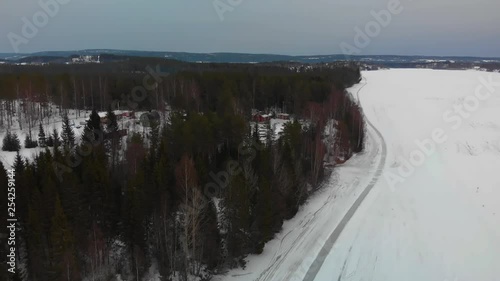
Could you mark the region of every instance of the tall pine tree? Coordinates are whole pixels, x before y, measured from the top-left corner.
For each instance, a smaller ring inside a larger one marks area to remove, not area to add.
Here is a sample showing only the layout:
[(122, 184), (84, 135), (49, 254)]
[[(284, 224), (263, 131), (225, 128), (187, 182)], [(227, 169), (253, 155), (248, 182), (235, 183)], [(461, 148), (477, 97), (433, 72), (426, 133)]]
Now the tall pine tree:
[(84, 139), (93, 143), (97, 141), (102, 140), (103, 136), (101, 121), (100, 117), (95, 109), (93, 109), (91, 114), (89, 118), (86, 123), (84, 130)]
[(61, 137), (62, 139), (62, 143), (66, 150), (70, 149), (74, 146), (75, 142), (75, 134), (70, 124), (69, 119), (67, 115), (63, 115), (63, 125)]
[(43, 128), (42, 123), (40, 123), (39, 128), (39, 132), (38, 136), (39, 144), (40, 147), (46, 147), (46, 136)]
[(74, 238), (62, 206), (59, 196), (57, 196), (55, 204), (54, 215), (52, 218), (52, 223), (50, 232), (51, 250), (52, 255), (51, 259), (52, 271), (51, 269), (52, 280), (60, 281), (69, 280), (75, 280), (79, 279), (78, 277), (74, 252)]
[(118, 131), (119, 127), (118, 126), (117, 117), (109, 105), (106, 117), (107, 121), (106, 128), (106, 142), (107, 150), (110, 156), (111, 170), (115, 171), (114, 170), (117, 161), (120, 144), (120, 140), (121, 138)]
[(25, 163), (20, 154), (19, 151), (17, 151), (14, 162), (13, 166), (15, 170), (16, 174), (16, 175), (20, 175), (24, 170), (25, 166)]
[(52, 138), (54, 150), (57, 150), (59, 148), (61, 144), (61, 140), (60, 139), (59, 134), (56, 128), (53, 129)]
[(21, 147), (19, 138), (18, 137), (16, 133), (12, 133), (8, 131), (5, 136), (3, 140), (2, 149), (4, 151), (8, 151), (12, 152), (15, 151), (19, 151)]

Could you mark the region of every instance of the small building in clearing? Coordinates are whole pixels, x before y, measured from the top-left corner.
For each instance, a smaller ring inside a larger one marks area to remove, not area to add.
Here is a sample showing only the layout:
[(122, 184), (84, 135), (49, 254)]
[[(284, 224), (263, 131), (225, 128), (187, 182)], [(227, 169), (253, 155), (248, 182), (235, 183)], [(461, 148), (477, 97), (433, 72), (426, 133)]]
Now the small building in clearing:
[(261, 113), (254, 115), (254, 121), (260, 123), (267, 122), (271, 119), (271, 115), (269, 114), (259, 114)]
[(108, 123), (107, 112), (98, 112), (99, 118), (100, 116), (101, 124), (104, 125)]
[(286, 120), (290, 120), (290, 118), (289, 114), (284, 113), (281, 113), (277, 114), (277, 119)]

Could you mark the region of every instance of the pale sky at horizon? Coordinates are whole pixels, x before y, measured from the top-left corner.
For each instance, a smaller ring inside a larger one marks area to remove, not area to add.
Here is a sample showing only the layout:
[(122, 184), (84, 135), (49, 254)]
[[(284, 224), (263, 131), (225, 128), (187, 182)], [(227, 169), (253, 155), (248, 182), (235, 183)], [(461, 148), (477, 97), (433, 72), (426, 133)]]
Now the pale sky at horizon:
[[(387, 10), (388, 0), (244, 0), (231, 11), (224, 13), (224, 21), (220, 19), (213, 4), (214, 0), (203, 1), (183, 0), (64, 0), (70, 2), (59, 7), (59, 11), (49, 18), (46, 26), (39, 28), (34, 37), (19, 45), (17, 50), (22, 53), (90, 49), (115, 49), (157, 51), (266, 53), (294, 55), (342, 54), (340, 44), (344, 42), (354, 46), (355, 27), (364, 29), (367, 23), (374, 20), (371, 11)], [(372, 38), (368, 45), (360, 49), (360, 55), (427, 55), (500, 57), (500, 0), (441, 0), (437, 3), (431, 0), (401, 0), (402, 12), (393, 16), (389, 26), (381, 28), (380, 34)], [(32, 21), (34, 14), (43, 10), (37, 0), (1, 0), (0, 5), (0, 53), (15, 53), (8, 37), (9, 33), (23, 36), (23, 16)], [(236, 0), (215, 0), (226, 3)]]

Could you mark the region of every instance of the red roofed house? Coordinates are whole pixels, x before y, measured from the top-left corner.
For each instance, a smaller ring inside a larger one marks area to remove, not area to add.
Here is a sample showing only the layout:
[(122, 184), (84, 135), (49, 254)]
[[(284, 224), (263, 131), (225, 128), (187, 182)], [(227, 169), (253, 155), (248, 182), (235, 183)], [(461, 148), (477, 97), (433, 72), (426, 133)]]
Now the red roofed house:
[(261, 123), (269, 121), (271, 117), (271, 115), (267, 114), (259, 114), (261, 113), (254, 115), (254, 117), (253, 118), (255, 122), (257, 122)]

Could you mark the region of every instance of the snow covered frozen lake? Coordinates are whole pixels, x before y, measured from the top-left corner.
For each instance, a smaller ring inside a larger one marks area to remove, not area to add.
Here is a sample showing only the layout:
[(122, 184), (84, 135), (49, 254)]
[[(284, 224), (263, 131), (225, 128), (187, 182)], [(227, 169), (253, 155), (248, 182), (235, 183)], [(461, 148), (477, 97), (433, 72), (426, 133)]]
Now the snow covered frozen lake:
[(472, 71), (445, 71), (412, 69), (369, 72), (363, 73), (365, 85), (359, 93), (366, 116), (381, 132), (385, 139), (388, 149), (387, 161), (384, 174), (348, 224), (324, 263), (315, 280), (432, 281), (455, 281), (468, 280), (489, 281), (500, 280), (500, 176), (498, 172), (500, 165), (500, 74)]

